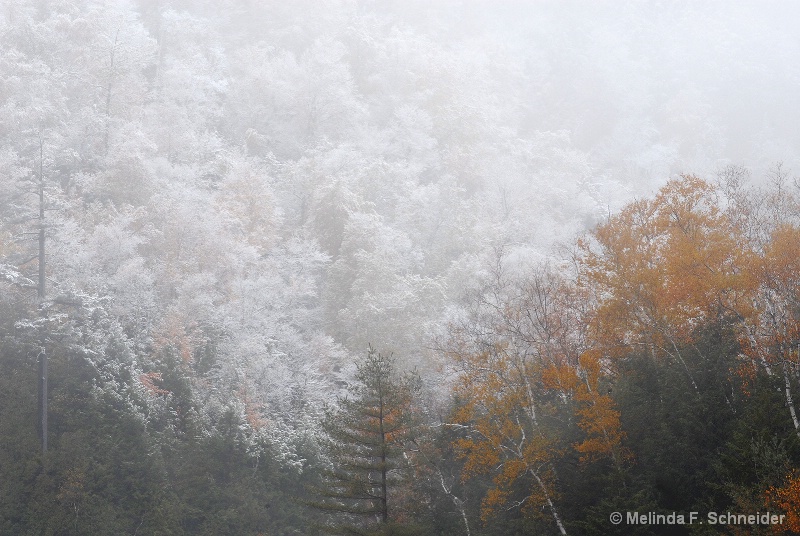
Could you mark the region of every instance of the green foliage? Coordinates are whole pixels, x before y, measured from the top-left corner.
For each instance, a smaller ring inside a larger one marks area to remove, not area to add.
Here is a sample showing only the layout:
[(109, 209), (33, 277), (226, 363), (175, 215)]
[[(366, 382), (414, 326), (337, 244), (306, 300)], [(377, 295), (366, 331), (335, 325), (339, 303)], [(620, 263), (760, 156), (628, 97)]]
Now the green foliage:
[[(0, 339), (0, 496), (0, 535), (54, 534), (67, 535), (98, 534), (226, 535), (287, 535), (306, 530), (308, 515), (293, 497), (303, 497), (306, 475), (283, 467), (272, 454), (273, 448), (266, 440), (254, 445), (243, 435), (241, 417), (230, 411), (222, 417), (216, 434), (188, 434), (185, 420), (177, 419), (184, 433), (174, 434), (169, 416), (147, 417), (136, 409), (148, 406), (131, 384), (105, 385), (97, 369), (80, 354), (65, 350), (50, 353), (50, 447), (46, 456), (42, 457), (37, 434), (36, 353), (8, 336)], [(166, 413), (192, 399), (188, 389), (182, 394), (190, 398), (163, 408)], [(150, 406), (151, 413), (158, 413), (157, 407)]]
[(573, 533), (590, 535), (633, 534), (717, 534), (716, 529), (702, 526), (688, 527), (612, 524), (607, 520), (611, 512), (698, 513), (703, 516), (710, 511), (753, 512), (766, 509), (764, 491), (770, 486), (779, 485), (789, 469), (800, 461), (796, 438), (785, 416), (782, 394), (777, 387), (778, 379), (762, 373), (749, 381), (750, 396), (745, 394), (742, 379), (737, 374), (738, 344), (730, 326), (724, 323), (705, 327), (698, 331), (695, 344), (678, 347), (698, 387), (693, 386), (682, 363), (654, 358), (649, 354), (631, 354), (617, 361), (613, 396), (621, 412), (627, 447), (634, 454), (634, 462), (621, 473), (608, 463), (579, 464), (565, 456), (557, 466), (564, 491), (563, 510)]
[(409, 472), (408, 460), (403, 456), (406, 445), (416, 434), (417, 423), (413, 415), (412, 400), (416, 377), (410, 376), (398, 379), (393, 359), (370, 349), (365, 359), (357, 365), (356, 383), (349, 388), (349, 396), (339, 399), (336, 408), (327, 408), (322, 427), (326, 435), (324, 446), (331, 465), (321, 471), (321, 481), (314, 491), (322, 498), (312, 505), (331, 514), (329, 521), (323, 528), (325, 532), (347, 534), (401, 534), (399, 526), (389, 522), (398, 517), (397, 490)]

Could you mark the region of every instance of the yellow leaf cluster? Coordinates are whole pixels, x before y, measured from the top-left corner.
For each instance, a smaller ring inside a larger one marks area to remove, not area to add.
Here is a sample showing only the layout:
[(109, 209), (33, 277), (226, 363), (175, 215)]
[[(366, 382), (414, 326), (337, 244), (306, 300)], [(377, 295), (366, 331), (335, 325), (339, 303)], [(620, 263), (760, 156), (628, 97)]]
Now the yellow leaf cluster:
[(635, 201), (595, 230), (592, 240), (581, 241), (581, 283), (590, 286), (599, 297), (592, 327), (592, 338), (603, 346), (610, 355), (624, 353), (637, 344), (652, 344), (658, 347), (668, 347), (672, 342), (688, 340), (699, 325), (743, 309), (752, 288), (752, 281), (744, 269), (751, 261), (751, 254), (739, 230), (719, 208), (715, 188), (692, 175), (667, 183), (654, 199)]
[(788, 221), (766, 222), (757, 219), (758, 212), (731, 202), (723, 211), (719, 189), (696, 177), (688, 175), (668, 182), (652, 199), (636, 200), (578, 241), (574, 278), (538, 273), (510, 294), (501, 276), (483, 303), (488, 309), (484, 323), (456, 333), (449, 354), (461, 372), (454, 394), (458, 402), (453, 419), (469, 431), (454, 444), (464, 463), (464, 480), (480, 474), (493, 474), (493, 487), (483, 500), (483, 519), (510, 502), (515, 483), (529, 477), (531, 492), (521, 503), (529, 508), (543, 505), (554, 496), (553, 481), (544, 478), (565, 447), (557, 429), (545, 427), (541, 422), (575, 419), (584, 437), (572, 445), (584, 462), (610, 458), (620, 470), (633, 456), (625, 447), (620, 413), (611, 395), (617, 359), (634, 351), (678, 362), (697, 390), (691, 369), (680, 349), (693, 344), (699, 328), (720, 323), (737, 328), (742, 351), (738, 373), (744, 378), (753, 377), (759, 367), (800, 361), (800, 229)]

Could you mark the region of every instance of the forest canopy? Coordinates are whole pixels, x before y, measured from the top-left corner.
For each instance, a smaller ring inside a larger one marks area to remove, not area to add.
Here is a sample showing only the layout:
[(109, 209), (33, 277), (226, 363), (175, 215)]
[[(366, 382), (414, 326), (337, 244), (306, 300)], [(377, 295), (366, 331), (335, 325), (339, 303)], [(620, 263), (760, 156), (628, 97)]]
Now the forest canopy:
[[(796, 91), (800, 66), (794, 3), (594, 3), (323, 1), (319, 2), (12, 0), (0, 6), (0, 478), (0, 534), (467, 534), (763, 534), (800, 532), (800, 415), (800, 197)], [(785, 514), (784, 523), (766, 526), (613, 524), (612, 512), (663, 513), (713, 512)]]

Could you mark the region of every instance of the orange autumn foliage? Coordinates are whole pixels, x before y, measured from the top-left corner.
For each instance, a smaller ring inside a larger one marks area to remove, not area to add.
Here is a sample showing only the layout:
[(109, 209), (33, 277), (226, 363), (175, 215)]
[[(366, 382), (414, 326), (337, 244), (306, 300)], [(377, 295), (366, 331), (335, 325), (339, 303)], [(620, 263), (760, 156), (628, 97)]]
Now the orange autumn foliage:
[(575, 449), (582, 454), (581, 461), (586, 462), (606, 457), (614, 461), (615, 465), (619, 468), (626, 462), (632, 460), (632, 453), (622, 445), (625, 437), (620, 419), (621, 413), (615, 408), (615, 404), (610, 394), (600, 391), (600, 380), (603, 374), (602, 367), (602, 358), (597, 351), (590, 350), (581, 355), (580, 362), (583, 381), (577, 384), (575, 392), (575, 400), (580, 403), (576, 412), (579, 418), (579, 425), (586, 435), (585, 439), (575, 445)]
[[(553, 464), (571, 447), (554, 423), (571, 420), (574, 413), (587, 438), (575, 446), (587, 461), (605, 457), (612, 457), (618, 465), (626, 459), (618, 413), (610, 397), (601, 393), (599, 386), (603, 373), (599, 355), (585, 349), (585, 296), (559, 274), (542, 268), (525, 280), (510, 284), (499, 276), (490, 291), (480, 301), (473, 321), (452, 328), (448, 355), (461, 372), (454, 394), (459, 402), (452, 419), (466, 432), (455, 443), (456, 451), (464, 461), (463, 480), (482, 474), (491, 474), (493, 485), (482, 501), (482, 517), (485, 522), (498, 510), (520, 506), (526, 515), (538, 515), (548, 507), (558, 527), (563, 528), (553, 501), (558, 495)], [(524, 497), (520, 495), (520, 482), (525, 482)]]
[(541, 427), (538, 413), (546, 408), (539, 408), (537, 378), (543, 368), (538, 361), (521, 356), (507, 343), (496, 341), (481, 352), (453, 351), (452, 355), (463, 371), (455, 388), (455, 394), (460, 403), (453, 413), (452, 420), (470, 431), (454, 443), (458, 456), (464, 460), (463, 480), (482, 474), (493, 474), (493, 485), (482, 501), (481, 517), (486, 522), (497, 509), (506, 506), (516, 483), (522, 478), (535, 478), (542, 483), (537, 487), (531, 488), (525, 499), (519, 502), (527, 513), (534, 513), (554, 497), (553, 480), (548, 464), (560, 454), (560, 448), (556, 440)]
[[(723, 211), (718, 189), (692, 175), (668, 182), (653, 199), (634, 201), (579, 242), (574, 280), (551, 272), (531, 274), (529, 281), (510, 285), (499, 272), (474, 310), (475, 320), (455, 330), (449, 354), (461, 373), (454, 393), (460, 404), (453, 417), (467, 432), (455, 445), (464, 461), (464, 479), (480, 474), (492, 474), (494, 485), (484, 498), (482, 516), (486, 519), (501, 507), (545, 508), (556, 494), (552, 469), (569, 447), (557, 428), (542, 424), (560, 419), (576, 422), (584, 437), (571, 445), (587, 464), (605, 457), (621, 470), (633, 457), (626, 448), (620, 413), (611, 395), (618, 359), (634, 352), (677, 362), (696, 391), (701, 391), (695, 375), (703, 372), (681, 352), (701, 353), (695, 338), (704, 325), (737, 330), (742, 353), (730, 361), (746, 387), (762, 367), (771, 375), (775, 366), (782, 364), (786, 399), (799, 436), (800, 431), (791, 393), (791, 383), (796, 380), (800, 351), (800, 227), (783, 222), (777, 226), (757, 219), (757, 211), (744, 211), (731, 200)], [(519, 481), (528, 482), (528, 496), (519, 500)]]
[(766, 501), (770, 508), (776, 508), (787, 514), (783, 524), (773, 525), (772, 529), (776, 534), (794, 533), (792, 534), (800, 533), (800, 473), (796, 472), (789, 476), (785, 485), (779, 488), (773, 487), (769, 488), (766, 493)]
[(786, 223), (777, 227), (771, 234), (762, 254), (753, 262), (752, 271), (759, 286), (754, 299), (756, 314), (750, 314), (745, 319), (746, 330), (741, 339), (745, 354), (766, 366), (782, 363), (784, 360), (797, 361), (796, 350), (800, 337), (800, 294), (797, 290), (800, 286), (800, 228)]
[(162, 381), (162, 373), (150, 372), (139, 375), (140, 382), (147, 390), (151, 394), (155, 396), (160, 396), (169, 395), (170, 391), (158, 386)]
[(688, 340), (697, 326), (722, 317), (734, 311), (747, 311), (747, 298), (752, 288), (752, 281), (742, 268), (748, 264), (751, 254), (736, 227), (718, 207), (716, 189), (692, 175), (667, 183), (654, 199), (633, 202), (596, 229), (590, 238), (578, 243), (582, 253), (579, 283), (591, 289), (597, 298), (598, 304), (591, 328), (593, 341), (601, 345), (610, 356), (620, 355), (640, 344), (670, 352), (677, 343)]
[(247, 387), (247, 382), (243, 381), (237, 393), (237, 396), (244, 406), (244, 410), (245, 418), (247, 422), (253, 430), (259, 430), (267, 426), (269, 421), (265, 418), (263, 405), (249, 395)]
[(192, 364), (195, 352), (202, 342), (202, 337), (200, 336), (195, 322), (187, 320), (184, 316), (179, 313), (171, 312), (163, 321), (161, 326), (155, 330), (153, 347), (156, 352), (167, 350), (175, 351), (178, 355), (184, 365), (188, 365)]

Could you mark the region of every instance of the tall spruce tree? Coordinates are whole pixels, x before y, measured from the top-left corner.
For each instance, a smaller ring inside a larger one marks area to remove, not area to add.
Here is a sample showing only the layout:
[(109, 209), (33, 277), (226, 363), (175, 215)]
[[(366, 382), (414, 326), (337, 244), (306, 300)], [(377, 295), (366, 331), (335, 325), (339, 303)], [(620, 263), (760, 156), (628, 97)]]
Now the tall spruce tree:
[(326, 435), (325, 445), (331, 466), (322, 472), (321, 482), (316, 491), (320, 499), (312, 504), (329, 513), (328, 520), (322, 528), (324, 533), (365, 535), (382, 534), (399, 534), (401, 529), (396, 523), (398, 511), (395, 492), (402, 484), (409, 465), (403, 448), (413, 437), (417, 427), (412, 405), (417, 379), (414, 375), (398, 376), (393, 358), (379, 353), (370, 347), (365, 359), (357, 365), (356, 383), (349, 388), (348, 395), (339, 399), (336, 408), (327, 408), (323, 428)]

